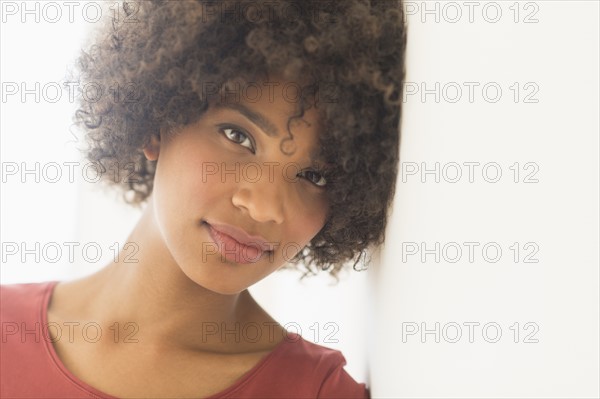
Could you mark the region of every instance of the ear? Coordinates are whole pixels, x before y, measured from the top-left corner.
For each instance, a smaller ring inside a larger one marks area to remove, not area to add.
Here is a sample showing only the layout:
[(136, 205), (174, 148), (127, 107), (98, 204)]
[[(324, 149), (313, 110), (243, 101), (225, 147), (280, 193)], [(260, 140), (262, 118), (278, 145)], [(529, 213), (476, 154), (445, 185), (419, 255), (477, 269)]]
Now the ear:
[(152, 135), (150, 143), (143, 148), (144, 155), (145, 155), (148, 160), (153, 161), (157, 160), (159, 155), (160, 149), (160, 136), (156, 135)]

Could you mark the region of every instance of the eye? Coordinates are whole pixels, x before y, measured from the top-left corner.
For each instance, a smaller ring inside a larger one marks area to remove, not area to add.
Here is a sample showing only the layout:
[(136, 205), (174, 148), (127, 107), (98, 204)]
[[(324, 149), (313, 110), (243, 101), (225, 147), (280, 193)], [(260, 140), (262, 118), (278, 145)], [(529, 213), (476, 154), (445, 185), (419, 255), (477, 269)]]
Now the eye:
[(322, 174), (316, 171), (311, 170), (307, 170), (300, 173), (300, 175), (302, 175), (313, 184), (319, 187), (325, 187), (327, 183), (326, 179), (324, 178)]
[(249, 137), (249, 135), (242, 131), (235, 128), (226, 127), (219, 129), (225, 136), (228, 140), (241, 145), (253, 151), (253, 144)]

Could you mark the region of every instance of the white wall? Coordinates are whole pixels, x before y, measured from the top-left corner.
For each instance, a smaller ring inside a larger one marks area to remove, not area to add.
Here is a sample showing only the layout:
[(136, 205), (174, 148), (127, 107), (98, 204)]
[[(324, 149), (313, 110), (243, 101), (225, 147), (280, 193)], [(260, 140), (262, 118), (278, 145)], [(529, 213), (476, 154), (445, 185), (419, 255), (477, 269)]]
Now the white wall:
[[(370, 272), (370, 309), (375, 312), (371, 328), (377, 336), (369, 342), (370, 375), (373, 397), (401, 398), (498, 397), (599, 397), (598, 146), (599, 7), (596, 1), (476, 2), (471, 23), (467, 2), (428, 2), (407, 3), (409, 28), (407, 91), (402, 132), (401, 155), (402, 168), (387, 245), (382, 251), (380, 267)], [(439, 103), (433, 93), (421, 98), (421, 82), (431, 89), (440, 81)], [(433, 174), (421, 176), (422, 168), (433, 169), (439, 163), (439, 183)], [(478, 243), (471, 262), (469, 256), (467, 242)], [(466, 162), (477, 162), (471, 183)], [(421, 243), (433, 251), (422, 259)], [(439, 10), (438, 22), (433, 14), (424, 14), (423, 9)], [(473, 338), (469, 340), (469, 322), (475, 323)], [(497, 7), (502, 13), (498, 22), (492, 23)], [(462, 89), (462, 97), (456, 101), (456, 85)], [(474, 95), (470, 102), (468, 85), (474, 85)], [(497, 183), (493, 181), (497, 169), (503, 174)], [(515, 102), (516, 83), (520, 86), (520, 98)], [(496, 329), (501, 328), (501, 336), (494, 344)], [(495, 87), (503, 91), (495, 103)], [(527, 14), (538, 22), (524, 23)], [(494, 247), (503, 251), (497, 262)], [(521, 11), (517, 22), (513, 21), (517, 7)], [(490, 82), (487, 98), (481, 91)], [(463, 18), (453, 24), (459, 9)], [(458, 170), (463, 176), (452, 184)], [(520, 172), (515, 182), (514, 163)], [(422, 336), (423, 327), (434, 332)], [(434, 333), (438, 322), (439, 344)], [(456, 339), (458, 325), (463, 336)], [(457, 260), (456, 247), (463, 251)], [(489, 243), (487, 255), (481, 251)]]

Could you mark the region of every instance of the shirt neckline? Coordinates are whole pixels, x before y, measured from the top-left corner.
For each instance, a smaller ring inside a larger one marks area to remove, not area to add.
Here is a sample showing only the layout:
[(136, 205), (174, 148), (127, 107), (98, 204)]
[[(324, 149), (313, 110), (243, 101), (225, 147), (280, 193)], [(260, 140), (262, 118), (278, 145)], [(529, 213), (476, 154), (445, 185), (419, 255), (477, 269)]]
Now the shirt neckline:
[[(262, 359), (230, 386), (204, 399), (216, 399), (223, 398), (227, 395), (236, 391), (249, 382), (268, 363), (280, 352), (286, 348), (286, 343), (294, 343), (299, 341), (303, 338), (299, 334), (292, 332), (288, 332), (286, 337), (281, 341), (266, 355)], [(95, 398), (106, 399), (120, 399), (97, 389), (81, 380), (72, 373), (63, 363), (49, 339), (43, 339), (44, 346), (54, 365), (58, 368), (62, 375), (78, 388), (81, 389)], [(42, 299), (39, 318), (43, 326), (48, 325), (48, 307), (55, 287), (61, 281), (55, 280), (47, 282), (46, 288)]]

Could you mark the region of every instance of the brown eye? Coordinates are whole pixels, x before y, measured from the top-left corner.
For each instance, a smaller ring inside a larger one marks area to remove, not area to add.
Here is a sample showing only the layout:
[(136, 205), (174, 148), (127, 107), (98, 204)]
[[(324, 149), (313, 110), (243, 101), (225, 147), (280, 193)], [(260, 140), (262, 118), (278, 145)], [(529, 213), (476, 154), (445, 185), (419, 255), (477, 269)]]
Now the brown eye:
[(253, 151), (253, 146), (252, 142), (246, 133), (243, 132), (234, 128), (226, 128), (220, 129), (227, 139), (233, 142), (241, 145)]
[(301, 172), (301, 175), (315, 185), (319, 187), (325, 187), (327, 183), (325, 178), (323, 177), (321, 173), (315, 171), (307, 170), (309, 171), (305, 171)]

